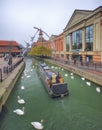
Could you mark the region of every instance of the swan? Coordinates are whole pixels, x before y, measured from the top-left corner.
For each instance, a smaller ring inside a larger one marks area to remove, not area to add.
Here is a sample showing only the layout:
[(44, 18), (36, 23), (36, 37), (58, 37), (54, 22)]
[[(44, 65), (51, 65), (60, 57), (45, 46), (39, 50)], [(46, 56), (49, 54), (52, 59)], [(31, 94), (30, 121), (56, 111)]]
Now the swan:
[(85, 80), (85, 78), (83, 77), (80, 79)]
[(54, 68), (54, 66), (51, 66), (51, 68)]
[(74, 79), (74, 76), (71, 76), (71, 79)]
[(24, 115), (24, 107), (21, 109), (17, 109), (12, 112), (16, 113), (18, 115)]
[(89, 86), (91, 86), (91, 82), (86, 81), (88, 82), (85, 83)]
[(68, 75), (69, 74), (65, 74), (66, 78)]
[(32, 126), (39, 130), (43, 129), (45, 127), (42, 125), (43, 121), (42, 119), (40, 122), (35, 121), (37, 122), (31, 122), (31, 125), (34, 125)]
[(30, 75), (25, 76), (28, 78), (32, 76)]
[(21, 86), (21, 89), (24, 90), (24, 86)]
[(61, 70), (64, 71), (63, 67)]
[(100, 87), (96, 87), (96, 90), (99, 94), (101, 91)]
[(70, 73), (70, 75), (73, 75), (73, 73)]
[(58, 69), (58, 67), (55, 67), (55, 69)]
[(33, 71), (33, 69), (29, 70), (32, 71)]
[(19, 105), (20, 104), (24, 104), (25, 103), (24, 99), (21, 99), (20, 96), (17, 96), (18, 100)]

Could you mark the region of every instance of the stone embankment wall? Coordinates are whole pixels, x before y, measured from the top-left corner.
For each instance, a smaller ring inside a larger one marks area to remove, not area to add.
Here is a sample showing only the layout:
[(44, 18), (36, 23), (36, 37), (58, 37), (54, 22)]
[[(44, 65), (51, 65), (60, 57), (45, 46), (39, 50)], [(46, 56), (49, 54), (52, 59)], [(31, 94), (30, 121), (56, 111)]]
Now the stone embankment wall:
[(18, 79), (23, 71), (25, 67), (25, 62), (24, 61), (22, 62), (10, 73), (9, 74), (7, 78), (2, 82), (0, 84), (0, 113), (2, 109), (2, 108), (5, 104), (5, 103), (7, 100), (11, 92), (14, 87), (14, 86), (16, 83)]

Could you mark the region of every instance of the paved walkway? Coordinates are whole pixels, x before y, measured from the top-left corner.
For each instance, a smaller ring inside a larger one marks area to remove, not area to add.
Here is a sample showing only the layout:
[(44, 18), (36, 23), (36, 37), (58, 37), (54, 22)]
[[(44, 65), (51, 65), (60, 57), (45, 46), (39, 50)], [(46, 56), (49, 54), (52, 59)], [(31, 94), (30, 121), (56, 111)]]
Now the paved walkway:
[[(25, 65), (25, 63), (23, 60), (19, 65), (15, 67), (16, 68), (11, 71), (13, 72), (8, 73), (7, 78), (5, 79), (1, 82), (0, 83), (0, 113), (2, 109), (2, 105), (3, 107), (5, 103), (8, 98), (8, 97), (12, 90), (16, 82), (23, 70)], [(2, 65), (6, 65), (4, 64), (2, 63)], [(16, 60), (12, 60), (15, 61), (16, 63)]]
[[(8, 61), (6, 60), (3, 59), (5, 58), (0, 58), (0, 69), (2, 69), (2, 78), (3, 80), (8, 77), (8, 74), (6, 73), (4, 73), (4, 67), (10, 66), (8, 65)], [(12, 64), (14, 64), (18, 62), (20, 59), (21, 61), (21, 57), (14, 57), (16, 58), (12, 58)]]
[[(89, 69), (85, 68), (86, 67), (72, 65), (73, 67), (78, 68), (82, 70), (84, 70), (93, 74), (95, 74), (99, 76), (102, 76), (102, 72), (101, 71), (97, 71), (93, 69)], [(71, 66), (71, 65), (70, 64), (70, 66)]]

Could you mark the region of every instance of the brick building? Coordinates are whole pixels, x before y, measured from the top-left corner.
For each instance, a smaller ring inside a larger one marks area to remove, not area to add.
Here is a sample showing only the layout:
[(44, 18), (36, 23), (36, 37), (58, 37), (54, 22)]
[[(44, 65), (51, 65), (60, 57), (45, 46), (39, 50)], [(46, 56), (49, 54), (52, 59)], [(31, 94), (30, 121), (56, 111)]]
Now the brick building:
[(3, 56), (7, 54), (11, 54), (12, 56), (19, 55), (22, 51), (22, 50), (19, 46), (19, 45), (16, 41), (12, 41), (0, 40), (0, 56)]

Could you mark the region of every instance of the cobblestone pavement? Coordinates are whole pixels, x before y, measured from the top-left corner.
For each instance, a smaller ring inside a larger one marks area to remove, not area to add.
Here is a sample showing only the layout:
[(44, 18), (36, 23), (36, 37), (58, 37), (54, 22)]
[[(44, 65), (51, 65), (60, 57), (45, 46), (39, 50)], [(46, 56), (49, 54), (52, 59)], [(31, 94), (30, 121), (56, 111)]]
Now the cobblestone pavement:
[[(4, 73), (4, 67), (10, 66), (8, 65), (8, 61), (6, 60), (3, 59), (5, 58), (0, 58), (0, 68), (2, 71), (2, 79), (8, 78), (6, 77), (10, 74)], [(16, 58), (12, 58), (12, 64), (14, 64), (18, 62), (21, 58), (22, 57), (14, 57)]]

